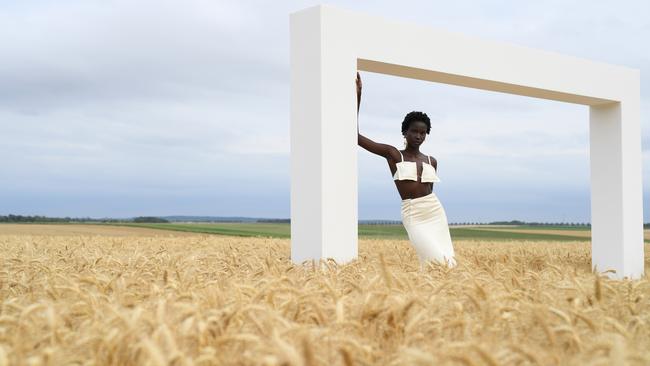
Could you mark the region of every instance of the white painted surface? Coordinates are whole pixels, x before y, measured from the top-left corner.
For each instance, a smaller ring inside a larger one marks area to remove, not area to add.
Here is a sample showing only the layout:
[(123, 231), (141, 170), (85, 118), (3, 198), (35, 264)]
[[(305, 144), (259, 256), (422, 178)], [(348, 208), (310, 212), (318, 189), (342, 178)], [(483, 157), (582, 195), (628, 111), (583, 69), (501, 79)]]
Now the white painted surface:
[(591, 175), (592, 264), (600, 272), (612, 269), (617, 273), (607, 272), (611, 278), (639, 278), (644, 272), (640, 116), (640, 78), (637, 70), (499, 42), (482, 40), (464, 35), (386, 19), (327, 6), (320, 5), (290, 14), (291, 54), (291, 254), (293, 263), (330, 258), (342, 263), (355, 259), (358, 252), (357, 143), (355, 77), (358, 70), (581, 104), (590, 106), (590, 153)]

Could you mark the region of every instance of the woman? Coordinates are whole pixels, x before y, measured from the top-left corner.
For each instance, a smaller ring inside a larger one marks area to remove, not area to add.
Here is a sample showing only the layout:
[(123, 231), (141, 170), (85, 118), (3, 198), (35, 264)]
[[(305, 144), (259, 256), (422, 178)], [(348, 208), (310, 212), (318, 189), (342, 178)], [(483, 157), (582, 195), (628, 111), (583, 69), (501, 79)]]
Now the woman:
[[(456, 266), (455, 256), (448, 225), (446, 214), (439, 200), (432, 190), (433, 182), (440, 182), (437, 173), (437, 160), (421, 153), (419, 149), (430, 129), (430, 120), (425, 113), (413, 111), (407, 114), (402, 124), (402, 134), (405, 139), (405, 149), (401, 151), (391, 145), (378, 143), (358, 134), (358, 144), (370, 152), (386, 158), (398, 191), (402, 199), (401, 204), (401, 212), (402, 222), (408, 234), (409, 239), (416, 251), (422, 268), (430, 260), (452, 267)], [(357, 88), (358, 114), (360, 104), (362, 84), (359, 73), (357, 72), (356, 84)]]

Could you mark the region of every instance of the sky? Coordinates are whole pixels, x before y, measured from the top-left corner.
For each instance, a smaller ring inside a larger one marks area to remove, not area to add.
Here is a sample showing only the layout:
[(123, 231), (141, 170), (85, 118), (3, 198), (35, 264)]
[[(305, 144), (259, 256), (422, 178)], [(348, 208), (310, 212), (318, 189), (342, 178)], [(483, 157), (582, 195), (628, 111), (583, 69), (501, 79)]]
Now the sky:
[[(320, 3), (316, 1), (171, 1), (17, 0), (0, 2), (0, 215), (13, 214), (82, 217), (127, 217), (147, 215), (197, 215), (290, 218), (289, 41), (289, 14)], [(550, 222), (590, 222), (589, 119), (585, 106), (362, 72), (363, 90), (359, 123), (361, 133), (372, 140), (404, 148), (400, 127), (405, 114), (414, 110), (426, 112), (433, 126), (420, 151), (437, 158), (440, 181), (433, 187), (451, 223), (514, 220)], [(449, 31), (639, 69), (641, 73), (641, 134), (643, 157), (644, 223), (650, 216), (650, 1), (544, 1), (458, 1), (328, 1), (329, 5)], [(400, 219), (400, 199), (385, 160), (359, 147), (359, 219)]]

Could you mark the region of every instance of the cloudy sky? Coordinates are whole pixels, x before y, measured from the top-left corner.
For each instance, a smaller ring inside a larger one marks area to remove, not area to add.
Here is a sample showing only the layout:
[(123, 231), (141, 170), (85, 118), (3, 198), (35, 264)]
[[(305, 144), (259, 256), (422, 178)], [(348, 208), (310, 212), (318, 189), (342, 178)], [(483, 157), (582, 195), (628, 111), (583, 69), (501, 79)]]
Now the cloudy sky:
[[(290, 214), (289, 125), (289, 13), (319, 4), (315, 1), (105, 1), (37, 1), (15, 0), (0, 4), (0, 214), (63, 216), (124, 217), (143, 215), (203, 215), (289, 218)], [(420, 150), (438, 159), (441, 182), (433, 186), (451, 222), (509, 220), (588, 222), (590, 214), (588, 107), (361, 72), (364, 86), (359, 122), (362, 134), (374, 140), (403, 148), (400, 125), (407, 111), (425, 111), (432, 120), (432, 131)], [(639, 69), (642, 77), (642, 114), (644, 222), (650, 221), (650, 42), (650, 2), (646, 1), (593, 1), (420, 1), (326, 2), (335, 6), (476, 36)], [(359, 148), (359, 214), (361, 219), (400, 219), (400, 199), (385, 160)]]

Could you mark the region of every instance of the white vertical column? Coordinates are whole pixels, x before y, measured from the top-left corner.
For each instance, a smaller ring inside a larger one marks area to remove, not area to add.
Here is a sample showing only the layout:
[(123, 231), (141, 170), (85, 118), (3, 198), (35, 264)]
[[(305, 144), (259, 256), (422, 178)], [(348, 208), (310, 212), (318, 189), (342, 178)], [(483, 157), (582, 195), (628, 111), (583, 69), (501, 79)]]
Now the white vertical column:
[(344, 33), (347, 27), (338, 27), (334, 24), (328, 24), (328, 8), (314, 7), (290, 15), (291, 63), (291, 257), (294, 263), (300, 263), (305, 260), (333, 258), (340, 264), (358, 257), (357, 236), (358, 210), (357, 173), (356, 96), (355, 92), (356, 58), (341, 40), (351, 36)]
[(590, 155), (591, 189), (592, 259), (592, 268), (600, 272), (612, 269), (617, 273), (607, 273), (610, 278), (638, 278), (643, 275), (644, 269), (642, 186), (641, 182), (642, 176), (640, 125), (640, 106), (638, 98), (632, 97), (621, 102), (590, 107)]
[(290, 117), (290, 154), (291, 186), (290, 191), (291, 227), (291, 257), (293, 262), (298, 263), (311, 258), (319, 258), (322, 253), (323, 242), (322, 211), (322, 168), (321, 164), (322, 146), (322, 138), (321, 134), (322, 114), (320, 99), (321, 81), (321, 23), (319, 14), (311, 9), (290, 15), (290, 82), (291, 86)]

